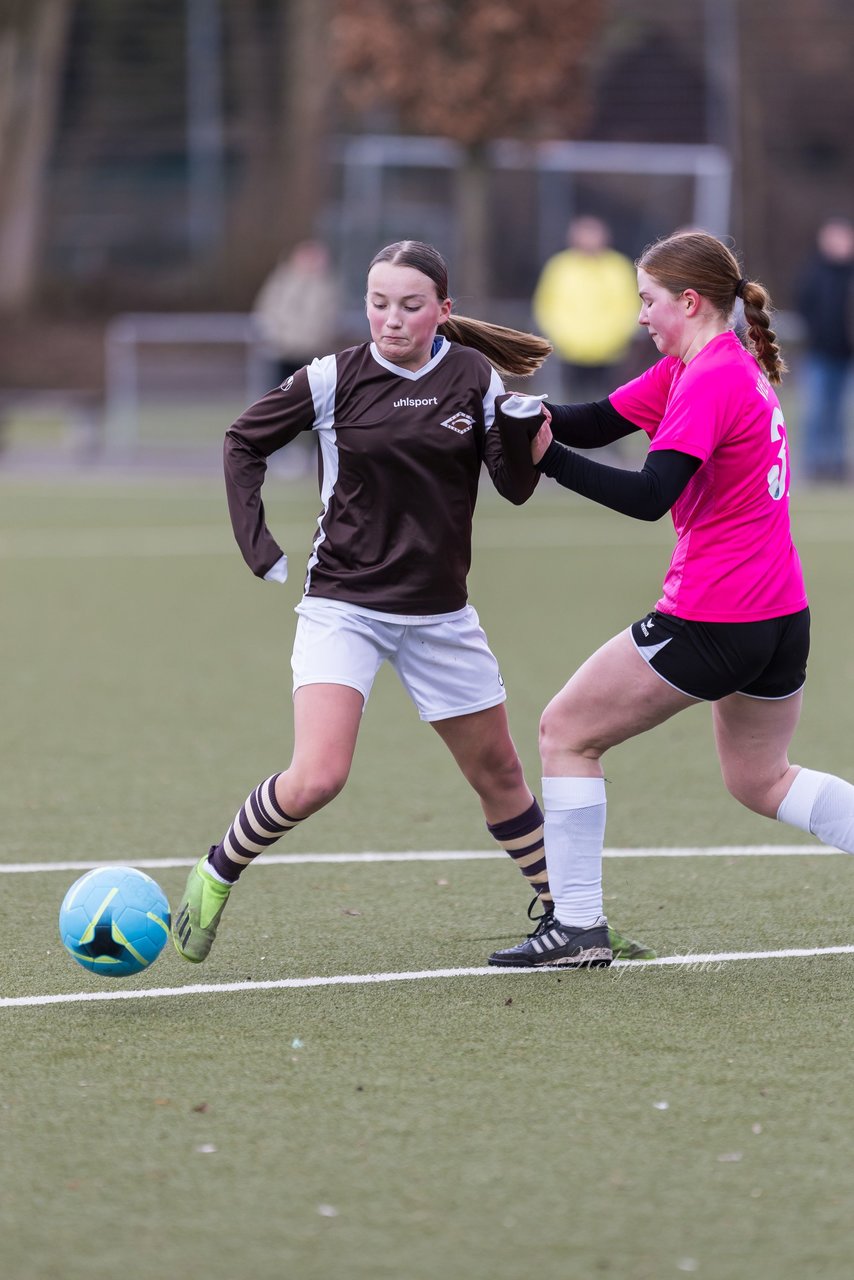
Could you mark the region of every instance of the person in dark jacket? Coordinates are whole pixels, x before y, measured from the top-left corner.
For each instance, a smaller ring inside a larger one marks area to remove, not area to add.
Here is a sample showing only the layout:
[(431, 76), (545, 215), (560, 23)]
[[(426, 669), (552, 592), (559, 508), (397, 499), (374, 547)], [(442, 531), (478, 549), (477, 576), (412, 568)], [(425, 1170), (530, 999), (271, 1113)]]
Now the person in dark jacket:
[(817, 231), (816, 250), (803, 269), (797, 284), (796, 307), (805, 325), (805, 350), (802, 373), (803, 417), (803, 467), (805, 475), (814, 481), (842, 483), (849, 479), (846, 440), (846, 397), (854, 339), (854, 226), (847, 218), (833, 217), (823, 222)]

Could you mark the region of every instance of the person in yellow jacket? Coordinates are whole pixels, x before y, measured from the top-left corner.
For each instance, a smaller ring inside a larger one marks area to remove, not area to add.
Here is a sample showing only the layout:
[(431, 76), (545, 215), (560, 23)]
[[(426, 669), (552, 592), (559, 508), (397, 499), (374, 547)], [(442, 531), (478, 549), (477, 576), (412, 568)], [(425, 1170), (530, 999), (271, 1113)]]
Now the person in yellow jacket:
[(636, 269), (630, 260), (611, 246), (609, 228), (599, 217), (584, 215), (572, 219), (567, 230), (567, 247), (546, 261), (532, 299), (533, 316), (540, 331), (552, 344), (562, 364), (564, 392), (573, 402), (592, 402), (603, 398), (613, 384), (616, 369), (624, 358), (635, 335), (640, 304), (638, 296)]

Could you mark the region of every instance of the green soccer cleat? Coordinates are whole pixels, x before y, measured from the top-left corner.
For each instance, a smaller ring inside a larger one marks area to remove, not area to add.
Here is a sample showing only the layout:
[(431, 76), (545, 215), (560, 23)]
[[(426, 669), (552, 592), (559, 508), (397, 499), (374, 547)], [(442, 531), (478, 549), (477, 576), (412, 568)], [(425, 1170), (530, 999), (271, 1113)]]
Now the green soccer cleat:
[(609, 924), (608, 929), (611, 947), (614, 959), (631, 960), (650, 960), (656, 958), (656, 952), (645, 944), (626, 937), (619, 932), (614, 926)]
[(192, 870), (189, 876), (182, 901), (172, 925), (172, 937), (175, 948), (184, 959), (193, 963), (200, 963), (206, 958), (213, 944), (221, 917), (232, 886), (219, 881), (206, 870), (207, 860), (206, 854)]

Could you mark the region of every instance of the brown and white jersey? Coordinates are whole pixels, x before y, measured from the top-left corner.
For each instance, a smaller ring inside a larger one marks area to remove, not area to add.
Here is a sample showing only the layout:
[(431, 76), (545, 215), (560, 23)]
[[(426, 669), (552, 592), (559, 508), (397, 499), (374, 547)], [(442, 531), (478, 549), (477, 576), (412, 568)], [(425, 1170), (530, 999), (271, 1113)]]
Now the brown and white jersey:
[(372, 343), (315, 360), (249, 408), (226, 433), (224, 460), (227, 495), (234, 533), (245, 560), (259, 577), (268, 572), (284, 553), (267, 527), (260, 493), (269, 456), (307, 430), (316, 432), (319, 442), (319, 473), (322, 507), (305, 581), (305, 594), (396, 615), (431, 615), (452, 612), (467, 604), (466, 579), (470, 565), (472, 521), (481, 469), (484, 462), (497, 489), (516, 504), (527, 500), (537, 480), (532, 468), (521, 474), (506, 464), (495, 422), (495, 398), (503, 392), (502, 382), (483, 354), (442, 338), (437, 340), (431, 360), (417, 372), (402, 369), (384, 360)]

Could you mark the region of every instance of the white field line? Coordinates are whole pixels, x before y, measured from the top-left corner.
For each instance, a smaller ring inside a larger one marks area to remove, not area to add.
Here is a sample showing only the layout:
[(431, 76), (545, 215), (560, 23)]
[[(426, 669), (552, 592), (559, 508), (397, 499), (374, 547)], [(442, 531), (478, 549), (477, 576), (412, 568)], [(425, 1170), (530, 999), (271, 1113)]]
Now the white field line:
[[(261, 981), (247, 981), (127, 990), (106, 990), (34, 996), (0, 998), (0, 1008), (30, 1007), (50, 1005), (227, 993), (378, 984), (402, 981), (424, 981), (452, 978), (510, 976), (538, 974), (560, 974), (566, 971), (556, 967), (537, 969), (520, 969), (483, 966), (418, 971), (321, 976)], [(731, 952), (666, 956), (646, 961), (614, 961), (611, 967), (634, 972), (657, 967), (683, 967), (688, 970), (714, 971), (726, 962), (810, 958), (821, 956), (854, 954), (854, 945), (825, 948), (796, 948), (757, 952)]]
[[(505, 859), (507, 855), (501, 850), (467, 850), (457, 851), (430, 850), (426, 851), (385, 851), (381, 852), (265, 854), (258, 866), (278, 866), (316, 864), (361, 864), (391, 862), (443, 862)], [(842, 854), (841, 850), (827, 846), (802, 844), (770, 845), (697, 846), (665, 847), (605, 848), (605, 858), (661, 858), (783, 856), (824, 856)], [(198, 861), (197, 857), (174, 857), (170, 858), (130, 858), (120, 862), (116, 859), (99, 860), (85, 859), (0, 864), (0, 874), (82, 871), (112, 865), (129, 865), (144, 869), (163, 869), (193, 866)]]

